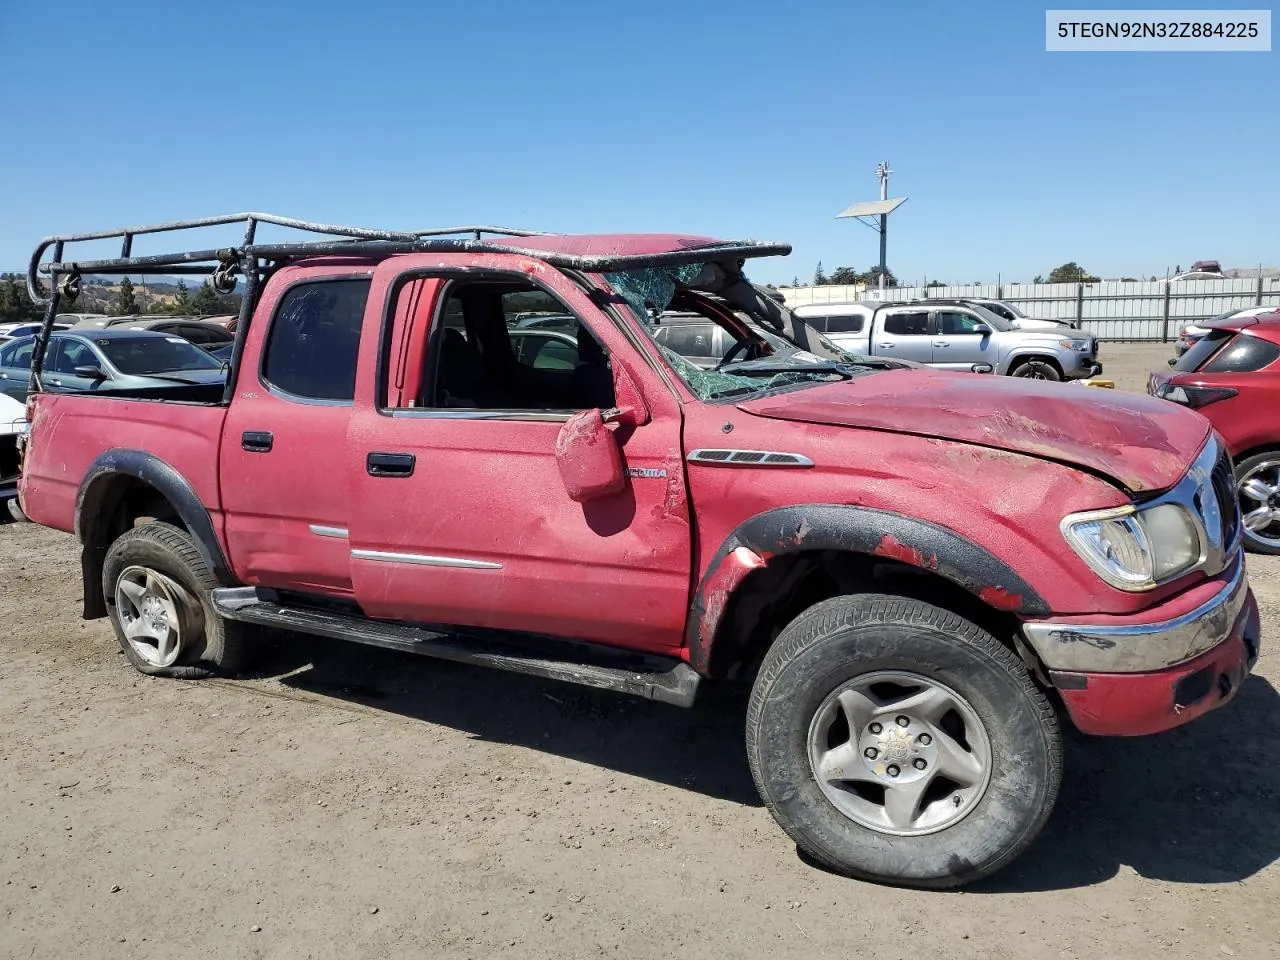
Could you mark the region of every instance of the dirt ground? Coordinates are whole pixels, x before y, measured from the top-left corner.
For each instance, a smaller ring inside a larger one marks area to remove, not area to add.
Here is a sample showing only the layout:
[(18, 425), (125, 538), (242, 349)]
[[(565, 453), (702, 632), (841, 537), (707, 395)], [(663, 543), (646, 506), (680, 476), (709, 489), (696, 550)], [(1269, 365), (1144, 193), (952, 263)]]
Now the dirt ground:
[[(1182, 730), (1145, 740), (1069, 740), (1066, 778), (1056, 812), (1040, 840), (1009, 871), (959, 893), (886, 889), (833, 876), (803, 861), (757, 800), (742, 748), (743, 702), (714, 692), (691, 711), (364, 647), (311, 639), (277, 639), (248, 680), (193, 682), (145, 679), (126, 665), (105, 623), (78, 620), (78, 549), (72, 537), (23, 523), (0, 529), (0, 956), (8, 958), (119, 958), (654, 957), (1076, 958), (1280, 956), (1280, 763), (1275, 625), (1280, 624), (1280, 559), (1249, 560), (1264, 619), (1264, 657), (1233, 704)], [(1107, 374), (1136, 389), (1167, 348), (1105, 346)]]

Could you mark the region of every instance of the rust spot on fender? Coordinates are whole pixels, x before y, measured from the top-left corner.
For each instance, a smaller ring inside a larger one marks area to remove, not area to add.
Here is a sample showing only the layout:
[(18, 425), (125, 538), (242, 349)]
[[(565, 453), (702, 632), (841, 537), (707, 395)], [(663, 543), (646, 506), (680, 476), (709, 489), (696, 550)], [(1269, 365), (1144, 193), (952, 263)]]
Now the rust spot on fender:
[(707, 578), (701, 613), (698, 618), (698, 627), (701, 638), (712, 638), (733, 592), (747, 575), (753, 571), (765, 566), (765, 559), (747, 547), (739, 546), (729, 553)]
[(926, 558), (924, 554), (918, 549), (902, 543), (887, 533), (873, 551), (874, 555), (897, 560), (915, 566), (936, 571), (938, 567), (938, 560), (936, 554)]
[(1003, 587), (993, 586), (988, 586), (979, 591), (979, 598), (989, 605), (1002, 610), (1012, 611), (1020, 609), (1022, 601), (1021, 595), (1011, 593)]

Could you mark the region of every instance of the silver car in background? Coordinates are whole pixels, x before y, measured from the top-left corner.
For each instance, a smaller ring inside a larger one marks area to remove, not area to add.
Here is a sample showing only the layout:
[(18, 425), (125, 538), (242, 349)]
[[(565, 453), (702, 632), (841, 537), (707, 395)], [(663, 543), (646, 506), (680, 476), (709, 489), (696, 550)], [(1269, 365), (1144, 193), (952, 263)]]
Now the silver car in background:
[(1018, 330), (1007, 320), (972, 301), (944, 301), (924, 300), (898, 304), (866, 301), (835, 304), (811, 304), (795, 308), (794, 313), (841, 348), (852, 353), (914, 361), (939, 368), (1047, 380), (1072, 380), (1096, 376), (1103, 371), (1098, 358), (1098, 340), (1093, 333), (1062, 327), (1046, 330)]

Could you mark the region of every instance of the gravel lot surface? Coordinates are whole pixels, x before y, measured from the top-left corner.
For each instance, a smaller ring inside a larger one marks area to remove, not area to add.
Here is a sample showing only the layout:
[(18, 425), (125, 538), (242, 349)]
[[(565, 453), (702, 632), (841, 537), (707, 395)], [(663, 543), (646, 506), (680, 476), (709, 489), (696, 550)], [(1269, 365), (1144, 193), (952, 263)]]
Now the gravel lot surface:
[[(1054, 958), (1280, 956), (1280, 807), (1276, 627), (1280, 622), (1280, 559), (1252, 558), (1251, 577), (1264, 611), (1264, 658), (1233, 704), (1180, 731), (1138, 741), (1070, 739), (1065, 783), (1055, 815), (1037, 845), (1000, 876), (956, 894), (901, 891), (841, 879), (805, 863), (758, 802), (742, 751), (743, 702), (715, 691), (691, 711), (353, 645), (279, 637), (246, 680), (193, 682), (146, 679), (127, 666), (106, 623), (78, 620), (78, 552), (73, 537), (23, 523), (0, 529), (0, 957), (113, 958), (654, 957)], [(1102, 360), (1121, 388), (1142, 389), (1146, 371), (1164, 362), (1167, 347), (1104, 345)]]

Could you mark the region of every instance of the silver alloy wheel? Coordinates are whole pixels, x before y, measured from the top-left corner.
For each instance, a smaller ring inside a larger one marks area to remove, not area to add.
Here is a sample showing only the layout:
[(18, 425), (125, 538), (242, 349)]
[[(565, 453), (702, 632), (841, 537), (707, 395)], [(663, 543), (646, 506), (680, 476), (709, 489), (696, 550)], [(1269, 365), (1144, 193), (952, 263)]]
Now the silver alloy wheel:
[(957, 693), (945, 685), (920, 675), (901, 671), (880, 671), (859, 676), (839, 687), (820, 705), (810, 724), (808, 747), (811, 768), (822, 792), (840, 812), (861, 825), (883, 833), (901, 836), (921, 835), (940, 831), (963, 819), (982, 798), (990, 781), (991, 749), (989, 737), (975, 710)]
[(169, 578), (143, 566), (129, 566), (121, 573), (116, 584), (115, 601), (121, 627), (128, 642), (137, 656), (150, 666), (171, 667), (183, 652), (188, 633), (185, 614), (187, 593)]
[(1248, 536), (1270, 547), (1280, 547), (1280, 458), (1263, 460), (1237, 479), (1237, 488), (1243, 520)]

